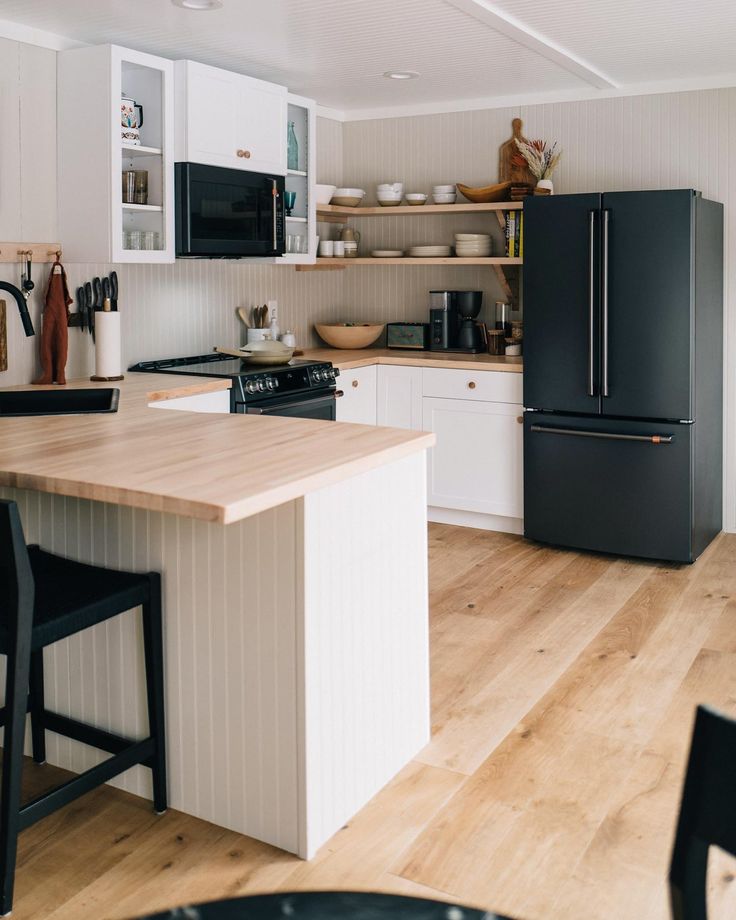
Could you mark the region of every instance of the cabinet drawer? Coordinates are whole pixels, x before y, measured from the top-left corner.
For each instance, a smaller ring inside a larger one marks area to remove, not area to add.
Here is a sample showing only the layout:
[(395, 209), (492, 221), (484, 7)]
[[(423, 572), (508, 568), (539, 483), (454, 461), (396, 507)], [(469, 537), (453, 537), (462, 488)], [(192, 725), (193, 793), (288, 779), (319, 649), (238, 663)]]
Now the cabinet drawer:
[(422, 373), (422, 384), (423, 396), (443, 398), (477, 400), (522, 405), (522, 374), (515, 373), (481, 370), (469, 370), (436, 368), (423, 368)]

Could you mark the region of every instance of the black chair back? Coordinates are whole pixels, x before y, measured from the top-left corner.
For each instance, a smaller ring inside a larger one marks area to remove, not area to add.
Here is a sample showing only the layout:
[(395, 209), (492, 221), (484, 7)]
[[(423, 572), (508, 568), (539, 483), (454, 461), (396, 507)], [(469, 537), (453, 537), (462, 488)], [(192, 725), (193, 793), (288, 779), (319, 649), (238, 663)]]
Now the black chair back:
[(672, 915), (677, 920), (707, 920), (706, 883), (709, 845), (714, 845), (736, 856), (736, 722), (704, 706), (698, 706), (697, 711), (669, 874)]
[(0, 625), (6, 629), (10, 635), (15, 634), (19, 622), (27, 624), (29, 628), (32, 623), (35, 591), (33, 574), (17, 505), (14, 501), (0, 500)]

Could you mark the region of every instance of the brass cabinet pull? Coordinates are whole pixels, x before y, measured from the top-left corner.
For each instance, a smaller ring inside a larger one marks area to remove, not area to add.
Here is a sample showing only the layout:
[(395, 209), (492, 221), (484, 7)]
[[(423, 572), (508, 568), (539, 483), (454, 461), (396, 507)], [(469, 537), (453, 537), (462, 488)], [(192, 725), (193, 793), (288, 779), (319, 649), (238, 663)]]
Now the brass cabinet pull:
[(236, 151), (236, 155), (240, 158), (244, 157), (244, 150), (240, 149), (239, 149)]
[(474, 389), (476, 388), (476, 384), (474, 381), (470, 381), (467, 385), (469, 389)]
[(352, 387), (357, 388), (359, 385), (359, 381), (356, 379), (355, 378), (352, 382)]
[(516, 420), (518, 424), (523, 424), (523, 416), (518, 416)]
[(251, 153), (249, 150), (240, 148), (236, 151), (236, 155), (240, 158), (244, 158), (248, 159), (251, 157)]

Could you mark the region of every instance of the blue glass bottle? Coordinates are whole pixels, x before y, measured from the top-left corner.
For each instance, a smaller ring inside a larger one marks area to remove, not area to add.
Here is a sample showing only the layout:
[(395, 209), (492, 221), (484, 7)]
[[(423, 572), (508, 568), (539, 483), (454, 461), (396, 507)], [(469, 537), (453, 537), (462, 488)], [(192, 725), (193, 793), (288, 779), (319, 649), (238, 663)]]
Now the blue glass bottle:
[(288, 122), (287, 143), (287, 167), (289, 170), (296, 171), (299, 169), (299, 148), (295, 130), (295, 125), (293, 121)]

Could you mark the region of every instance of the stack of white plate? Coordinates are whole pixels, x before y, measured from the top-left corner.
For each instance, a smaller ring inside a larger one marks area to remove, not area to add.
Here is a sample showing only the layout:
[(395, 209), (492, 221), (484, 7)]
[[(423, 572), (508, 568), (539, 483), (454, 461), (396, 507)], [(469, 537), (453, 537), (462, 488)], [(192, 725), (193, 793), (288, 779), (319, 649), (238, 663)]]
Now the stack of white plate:
[(440, 258), (449, 257), (451, 253), (451, 247), (439, 245), (422, 245), (415, 246), (408, 250), (406, 254), (410, 257), (423, 258)]
[(464, 258), (472, 258), (487, 257), (491, 256), (493, 249), (493, 242), (491, 236), (487, 234), (455, 233), (455, 248), (456, 256)]
[(403, 196), (404, 184), (399, 182), (394, 183), (386, 183), (377, 185), (376, 190), (376, 195), (380, 206), (396, 206), (400, 205)]
[(455, 185), (435, 185), (432, 190), (432, 194), (435, 204), (450, 204), (455, 203), (457, 195)]

